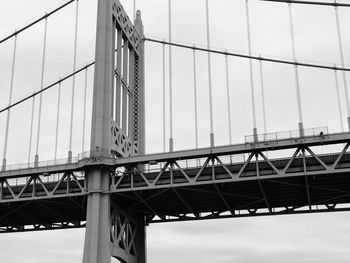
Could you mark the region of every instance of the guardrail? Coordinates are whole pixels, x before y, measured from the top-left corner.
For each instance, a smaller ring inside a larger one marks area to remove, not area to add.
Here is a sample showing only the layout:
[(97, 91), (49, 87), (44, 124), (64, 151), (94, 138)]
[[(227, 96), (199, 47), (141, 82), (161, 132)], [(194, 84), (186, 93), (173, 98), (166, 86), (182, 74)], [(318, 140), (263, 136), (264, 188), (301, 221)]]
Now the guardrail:
[(311, 137), (328, 135), (328, 128), (327, 126), (325, 127), (321, 127), (306, 129), (303, 130), (303, 136), (300, 136), (300, 131), (298, 130), (294, 130), (286, 131), (271, 133), (267, 133), (255, 135), (251, 135), (245, 136), (245, 143), (269, 142), (272, 142), (285, 139), (295, 139), (305, 137)]
[(61, 165), (74, 163), (78, 163), (79, 161), (79, 157), (73, 157), (71, 158), (65, 158), (53, 160), (25, 163), (19, 164), (15, 164), (3, 166), (0, 166), (0, 174), (1, 172), (2, 171), (10, 171), (26, 169), (33, 169), (45, 167), (49, 167)]
[(75, 164), (84, 159), (90, 158), (96, 156), (101, 156), (101, 155), (113, 158), (113, 156), (105, 151), (98, 151), (90, 152), (92, 151), (87, 151), (82, 153), (81, 153), (74, 157), (68, 158), (62, 158), (54, 160), (35, 162), (17, 164), (13, 164), (4, 166), (0, 166), (0, 173), (6, 171), (13, 171), (27, 169), (34, 169), (41, 168), (58, 166), (63, 165)]
[[(76, 164), (85, 159), (103, 156), (103, 157), (112, 158), (110, 159), (117, 158), (107, 151), (97, 150), (99, 151), (88, 151), (81, 153), (77, 156), (70, 158), (65, 158), (53, 160), (9, 165), (4, 166), (0, 166), (0, 172), (8, 172), (27, 169), (33, 169), (59, 166), (72, 164)], [(292, 130), (288, 131), (262, 134), (245, 136), (245, 143), (253, 144), (256, 143), (263, 143), (274, 142), (279, 140), (294, 139), (301, 138), (299, 130)], [(328, 127), (316, 127), (318, 128), (304, 129), (304, 137), (309, 137), (324, 136), (329, 134)], [(184, 161), (183, 167), (200, 167), (203, 160), (200, 159), (196, 160), (192, 160), (189, 164), (189, 161)], [(149, 164), (145, 165), (145, 170), (150, 172), (158, 169), (163, 165), (158, 163), (156, 164)], [(239, 159), (239, 161), (245, 161), (245, 156), (244, 154), (240, 156), (228, 156), (228, 163), (232, 163), (233, 159)]]

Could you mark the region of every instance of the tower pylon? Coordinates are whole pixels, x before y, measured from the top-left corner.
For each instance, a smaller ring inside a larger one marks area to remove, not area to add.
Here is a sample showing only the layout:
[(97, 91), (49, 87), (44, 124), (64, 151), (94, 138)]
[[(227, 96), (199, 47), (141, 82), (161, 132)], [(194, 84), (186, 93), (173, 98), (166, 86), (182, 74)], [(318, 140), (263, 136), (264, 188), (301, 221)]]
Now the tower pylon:
[[(143, 27), (140, 14), (138, 10), (134, 27), (119, 1), (120, 0), (98, 0), (96, 39), (95, 64), (93, 99), (91, 138), (91, 158), (114, 158), (125, 157), (145, 153), (144, 108), (144, 62), (143, 57), (144, 51), (142, 39), (143, 35)], [(83, 263), (110, 263), (113, 256), (124, 263), (146, 263), (146, 235), (144, 214), (136, 214), (131, 211), (124, 211), (112, 203), (110, 193), (111, 175), (115, 172), (115, 168), (101, 165), (86, 169), (86, 176), (88, 195), (87, 204), (86, 228)]]

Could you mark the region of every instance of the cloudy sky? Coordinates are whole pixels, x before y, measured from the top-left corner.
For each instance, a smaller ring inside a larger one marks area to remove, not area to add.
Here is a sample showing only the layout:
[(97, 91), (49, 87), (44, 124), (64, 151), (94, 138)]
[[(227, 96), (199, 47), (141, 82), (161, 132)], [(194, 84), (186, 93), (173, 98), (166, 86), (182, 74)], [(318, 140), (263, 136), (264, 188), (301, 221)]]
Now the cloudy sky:
[[(347, 245), (350, 240), (348, 223), (350, 215), (346, 213), (287, 216), (152, 225), (148, 227), (148, 262), (204, 262), (349, 262), (350, 250)], [(6, 262), (64, 262), (71, 263), (81, 262), (84, 231), (79, 230), (0, 235), (1, 258)], [(331, 65), (340, 62), (333, 7), (293, 6), (297, 54), (298, 60)], [(327, 126), (330, 132), (340, 131), (334, 72), (324, 70), (300, 68), (300, 77), (304, 124), (306, 128)], [(292, 55), (289, 31), (287, 6), (250, 0), (252, 43), (253, 54), (290, 59)], [(298, 119), (295, 96), (294, 72), (291, 66), (263, 63), (264, 74), (268, 132), (273, 132), (297, 129)], [(192, 50), (173, 49), (174, 123), (175, 149), (194, 148), (194, 127)], [(247, 44), (244, 0), (209, 0), (210, 10), (210, 26), (212, 47), (216, 49), (247, 53)], [(46, 68), (44, 83), (49, 84), (72, 71), (73, 64), (74, 4), (48, 20), (48, 34)], [(162, 151), (162, 84), (162, 46), (146, 42), (146, 108), (147, 152)], [(40, 74), (43, 32), (44, 25), (41, 23), (18, 37), (16, 66), (13, 99), (17, 99), (40, 88)], [(231, 103), (231, 110), (233, 129), (232, 136), (235, 143), (243, 142), (245, 135), (251, 134), (252, 126), (248, 62), (244, 59), (229, 58)], [(175, 0), (173, 4), (173, 41), (194, 45), (206, 46), (205, 8), (205, 0)], [(65, 2), (61, 0), (19, 0), (15, 1), (3, 0), (0, 11), (0, 38)], [(213, 54), (214, 130), (217, 145), (228, 144), (228, 130), (224, 57)], [(28, 162), (28, 152), (31, 100), (13, 110), (10, 128), (8, 159), (9, 164)], [(82, 66), (93, 60), (96, 13), (96, 0), (80, 0), (77, 66)], [(137, 0), (137, 9), (141, 9), (146, 36), (167, 40), (167, 0)], [(209, 146), (208, 85), (206, 54), (198, 52), (197, 57), (198, 73), (199, 141), (200, 147)], [(39, 150), (40, 160), (52, 160), (53, 155), (57, 93), (57, 87), (45, 93), (43, 107), (43, 127)], [(7, 105), (9, 92), (13, 39), (0, 45), (0, 105)], [(71, 80), (62, 83), (62, 102), (59, 139), (59, 158), (67, 157)], [(73, 136), (74, 140), (73, 155), (82, 152), (82, 129), (84, 74), (79, 74), (77, 78)], [(350, 8), (340, 11), (345, 61), (350, 66), (350, 35), (346, 32), (350, 21)], [(256, 92), (258, 131), (262, 132), (263, 128), (259, 67), (254, 61), (254, 77)], [(0, 114), (0, 158), (3, 150), (6, 114)], [(342, 120), (345, 126), (346, 110), (342, 80), (339, 75), (341, 96)], [(91, 105), (93, 69), (88, 72), (88, 105)], [(132, 12), (132, 0), (121, 1), (130, 15)], [(34, 158), (35, 134), (30, 159)], [(88, 136), (90, 121), (89, 117), (85, 128)], [(87, 138), (83, 146), (88, 149), (89, 144)], [(37, 99), (35, 106), (36, 120), (38, 107)], [(88, 106), (88, 117), (92, 110)], [(165, 78), (168, 82), (168, 70)]]

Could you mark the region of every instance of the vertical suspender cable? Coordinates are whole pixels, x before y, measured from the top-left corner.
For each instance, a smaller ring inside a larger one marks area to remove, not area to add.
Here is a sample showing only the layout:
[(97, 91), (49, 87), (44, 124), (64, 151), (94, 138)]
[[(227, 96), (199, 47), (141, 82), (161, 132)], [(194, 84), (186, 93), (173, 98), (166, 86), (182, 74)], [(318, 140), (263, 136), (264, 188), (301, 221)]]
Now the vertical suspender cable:
[(267, 132), (266, 113), (265, 94), (264, 86), (263, 69), (263, 65), (262, 60), (259, 60), (260, 78), (261, 90), (262, 96), (262, 100), (263, 116), (264, 132), (265, 136)]
[(194, 97), (195, 115), (195, 146), (197, 150), (198, 148), (198, 111), (197, 94), (197, 78), (196, 61), (196, 51), (197, 50), (193, 49), (193, 63), (194, 81)]
[(163, 78), (162, 97), (163, 103), (163, 107), (162, 112), (163, 110), (163, 117), (162, 115), (163, 121), (163, 152), (165, 152), (166, 148), (166, 122), (166, 115), (165, 117), (166, 111), (166, 106), (165, 101), (166, 97), (165, 92), (165, 81), (166, 83), (165, 76), (165, 44), (163, 44), (162, 49), (162, 56)]
[[(14, 41), (14, 45), (12, 63), (11, 77), (10, 88), (9, 101), (9, 105), (11, 105), (13, 89), (14, 78), (15, 66), (16, 57), (17, 43), (17, 36), (16, 34)], [(8, 109), (7, 114), (6, 126), (5, 137), (4, 147), (3, 156), (3, 161), (2, 168), (5, 169), (6, 167), (6, 161), (7, 149), (8, 137), (10, 118), (10, 109)]]
[(57, 154), (58, 138), (59, 124), (60, 110), (60, 106), (61, 90), (61, 82), (59, 82), (58, 95), (57, 108), (56, 127), (55, 144), (54, 159), (57, 160)]
[[(341, 62), (341, 64), (343, 68), (345, 67), (345, 63), (343, 49), (341, 33), (340, 27), (339, 14), (337, 6), (335, 6), (335, 14), (337, 30), (338, 40), (339, 47), (339, 51)], [(346, 76), (346, 72), (344, 71), (342, 71), (343, 82), (344, 88), (346, 105), (347, 109), (347, 116), (348, 128), (350, 131), (350, 109), (349, 98), (347, 81)]]
[[(294, 67), (295, 78), (296, 88), (297, 102), (298, 108), (299, 124), (299, 135), (302, 136), (304, 135), (304, 131), (302, 113), (301, 98), (300, 89), (300, 85), (298, 67), (296, 64)], [(297, 62), (296, 55), (295, 41), (294, 32), (293, 19), (292, 14), (291, 3), (288, 3), (289, 23), (290, 26), (291, 42), (294, 62)]]
[(342, 118), (343, 115), (342, 112), (340, 97), (339, 84), (337, 72), (337, 70), (334, 70), (335, 83), (336, 89), (337, 99), (338, 105), (338, 109), (340, 121), (341, 131), (344, 132), (344, 128)]
[(83, 114), (83, 126), (82, 143), (82, 153), (84, 153), (85, 149), (84, 147), (85, 143), (85, 134), (86, 118), (86, 104), (87, 90), (87, 86), (88, 72), (88, 68), (86, 68), (85, 71), (85, 82), (84, 93), (84, 97)]
[[(197, 78), (196, 59), (196, 49), (193, 49), (193, 63), (194, 81), (194, 97), (195, 115), (195, 146), (197, 150), (198, 148), (198, 111), (197, 92)], [(197, 166), (200, 166), (201, 164), (200, 159), (197, 159), (196, 162)]]
[(135, 21), (136, 17), (136, 0), (133, 0), (133, 21), (134, 19), (133, 23)]
[(28, 167), (29, 167), (31, 156), (32, 140), (33, 129), (34, 117), (35, 101), (35, 97), (34, 95), (32, 102), (31, 118), (30, 131), (29, 145), (28, 154)]
[[(75, 75), (73, 76), (72, 93), (71, 110), (70, 129), (69, 148), (68, 158), (69, 162), (71, 161), (72, 153), (72, 141), (73, 125), (74, 107), (74, 103), (75, 83)], [(77, 47), (78, 24), (79, 8), (79, 0), (76, 0), (76, 11), (75, 30), (74, 49), (73, 69), (73, 72), (75, 72), (76, 68)]]
[(226, 85), (227, 95), (226, 93), (227, 99), (227, 104), (228, 116), (229, 134), (229, 143), (231, 146), (232, 142), (232, 132), (231, 117), (231, 113), (230, 96), (230, 90), (229, 73), (228, 61), (228, 57), (229, 56), (225, 55), (225, 59), (226, 73)]
[[(43, 47), (42, 60), (41, 77), (40, 90), (44, 89), (43, 88), (44, 80), (45, 69), (46, 51), (47, 31), (47, 23), (48, 21), (46, 17), (45, 20), (44, 36)], [(40, 93), (39, 100), (39, 110), (38, 123), (36, 143), (36, 149), (35, 162), (36, 166), (39, 158), (39, 147), (40, 139), (41, 121), (42, 101), (42, 94), (44, 93)]]
[[(213, 117), (213, 111), (212, 92), (212, 85), (211, 66), (211, 56), (210, 52), (207, 52), (208, 60), (208, 67), (209, 93), (210, 121), (210, 146), (212, 147), (215, 145), (214, 140), (214, 136)], [(208, 0), (206, 0), (206, 23), (207, 43), (207, 48), (209, 51), (211, 46), (210, 43), (210, 30), (209, 11), (209, 7)]]
[[(169, 151), (173, 151), (174, 150), (173, 133), (173, 111), (172, 84), (172, 48), (170, 44), (169, 47), (169, 104), (170, 124), (170, 132), (169, 147)], [(168, 1), (168, 5), (169, 11), (168, 9), (169, 14), (168, 19), (169, 17), (169, 41), (171, 44), (172, 40), (172, 32), (171, 15), (172, 11), (171, 10), (171, 0)]]
[[(254, 140), (257, 140), (257, 128), (256, 115), (255, 96), (254, 83), (253, 68), (252, 59), (249, 59), (249, 68), (250, 78), (251, 98), (252, 105), (253, 125), (253, 130)], [(246, 18), (247, 30), (248, 50), (249, 56), (253, 55), (252, 54), (251, 41), (250, 22), (249, 9), (249, 5), (248, 0), (245, 0)]]

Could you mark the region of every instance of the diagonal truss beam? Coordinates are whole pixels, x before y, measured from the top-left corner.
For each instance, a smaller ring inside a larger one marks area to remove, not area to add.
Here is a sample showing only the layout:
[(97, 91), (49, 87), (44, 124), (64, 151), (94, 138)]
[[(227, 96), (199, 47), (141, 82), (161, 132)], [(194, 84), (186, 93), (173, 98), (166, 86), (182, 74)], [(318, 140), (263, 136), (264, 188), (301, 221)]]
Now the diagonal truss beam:
[(307, 172), (305, 156), (305, 149), (302, 149), (303, 168), (304, 174), (305, 186), (307, 198), (307, 200), (309, 207), (310, 212), (312, 209), (311, 200), (311, 196), (310, 191), (309, 184), (307, 176)]
[(173, 188), (172, 191), (173, 189), (173, 191), (179, 199), (185, 206), (188, 210), (198, 218), (199, 217), (199, 213), (195, 211), (191, 205), (185, 200), (179, 192), (179, 190)]
[(227, 210), (230, 211), (231, 215), (234, 215), (235, 213), (233, 209), (231, 208), (223, 194), (221, 190), (216, 183), (215, 185), (214, 183), (214, 187), (219, 196), (221, 200), (224, 204)]
[(140, 202), (142, 203), (154, 214), (165, 220), (165, 215), (164, 215), (158, 211), (151, 205), (149, 201), (146, 201), (142, 199), (140, 195), (136, 192), (133, 192), (133, 193), (137, 198), (139, 201)]
[[(270, 213), (272, 213), (272, 209), (270, 205), (269, 201), (267, 197), (267, 195), (264, 189), (262, 181), (258, 179), (257, 181), (261, 192), (262, 194), (267, 207)], [(258, 156), (260, 155), (256, 154), (256, 170), (257, 176), (259, 179), (260, 175), (259, 163)]]

